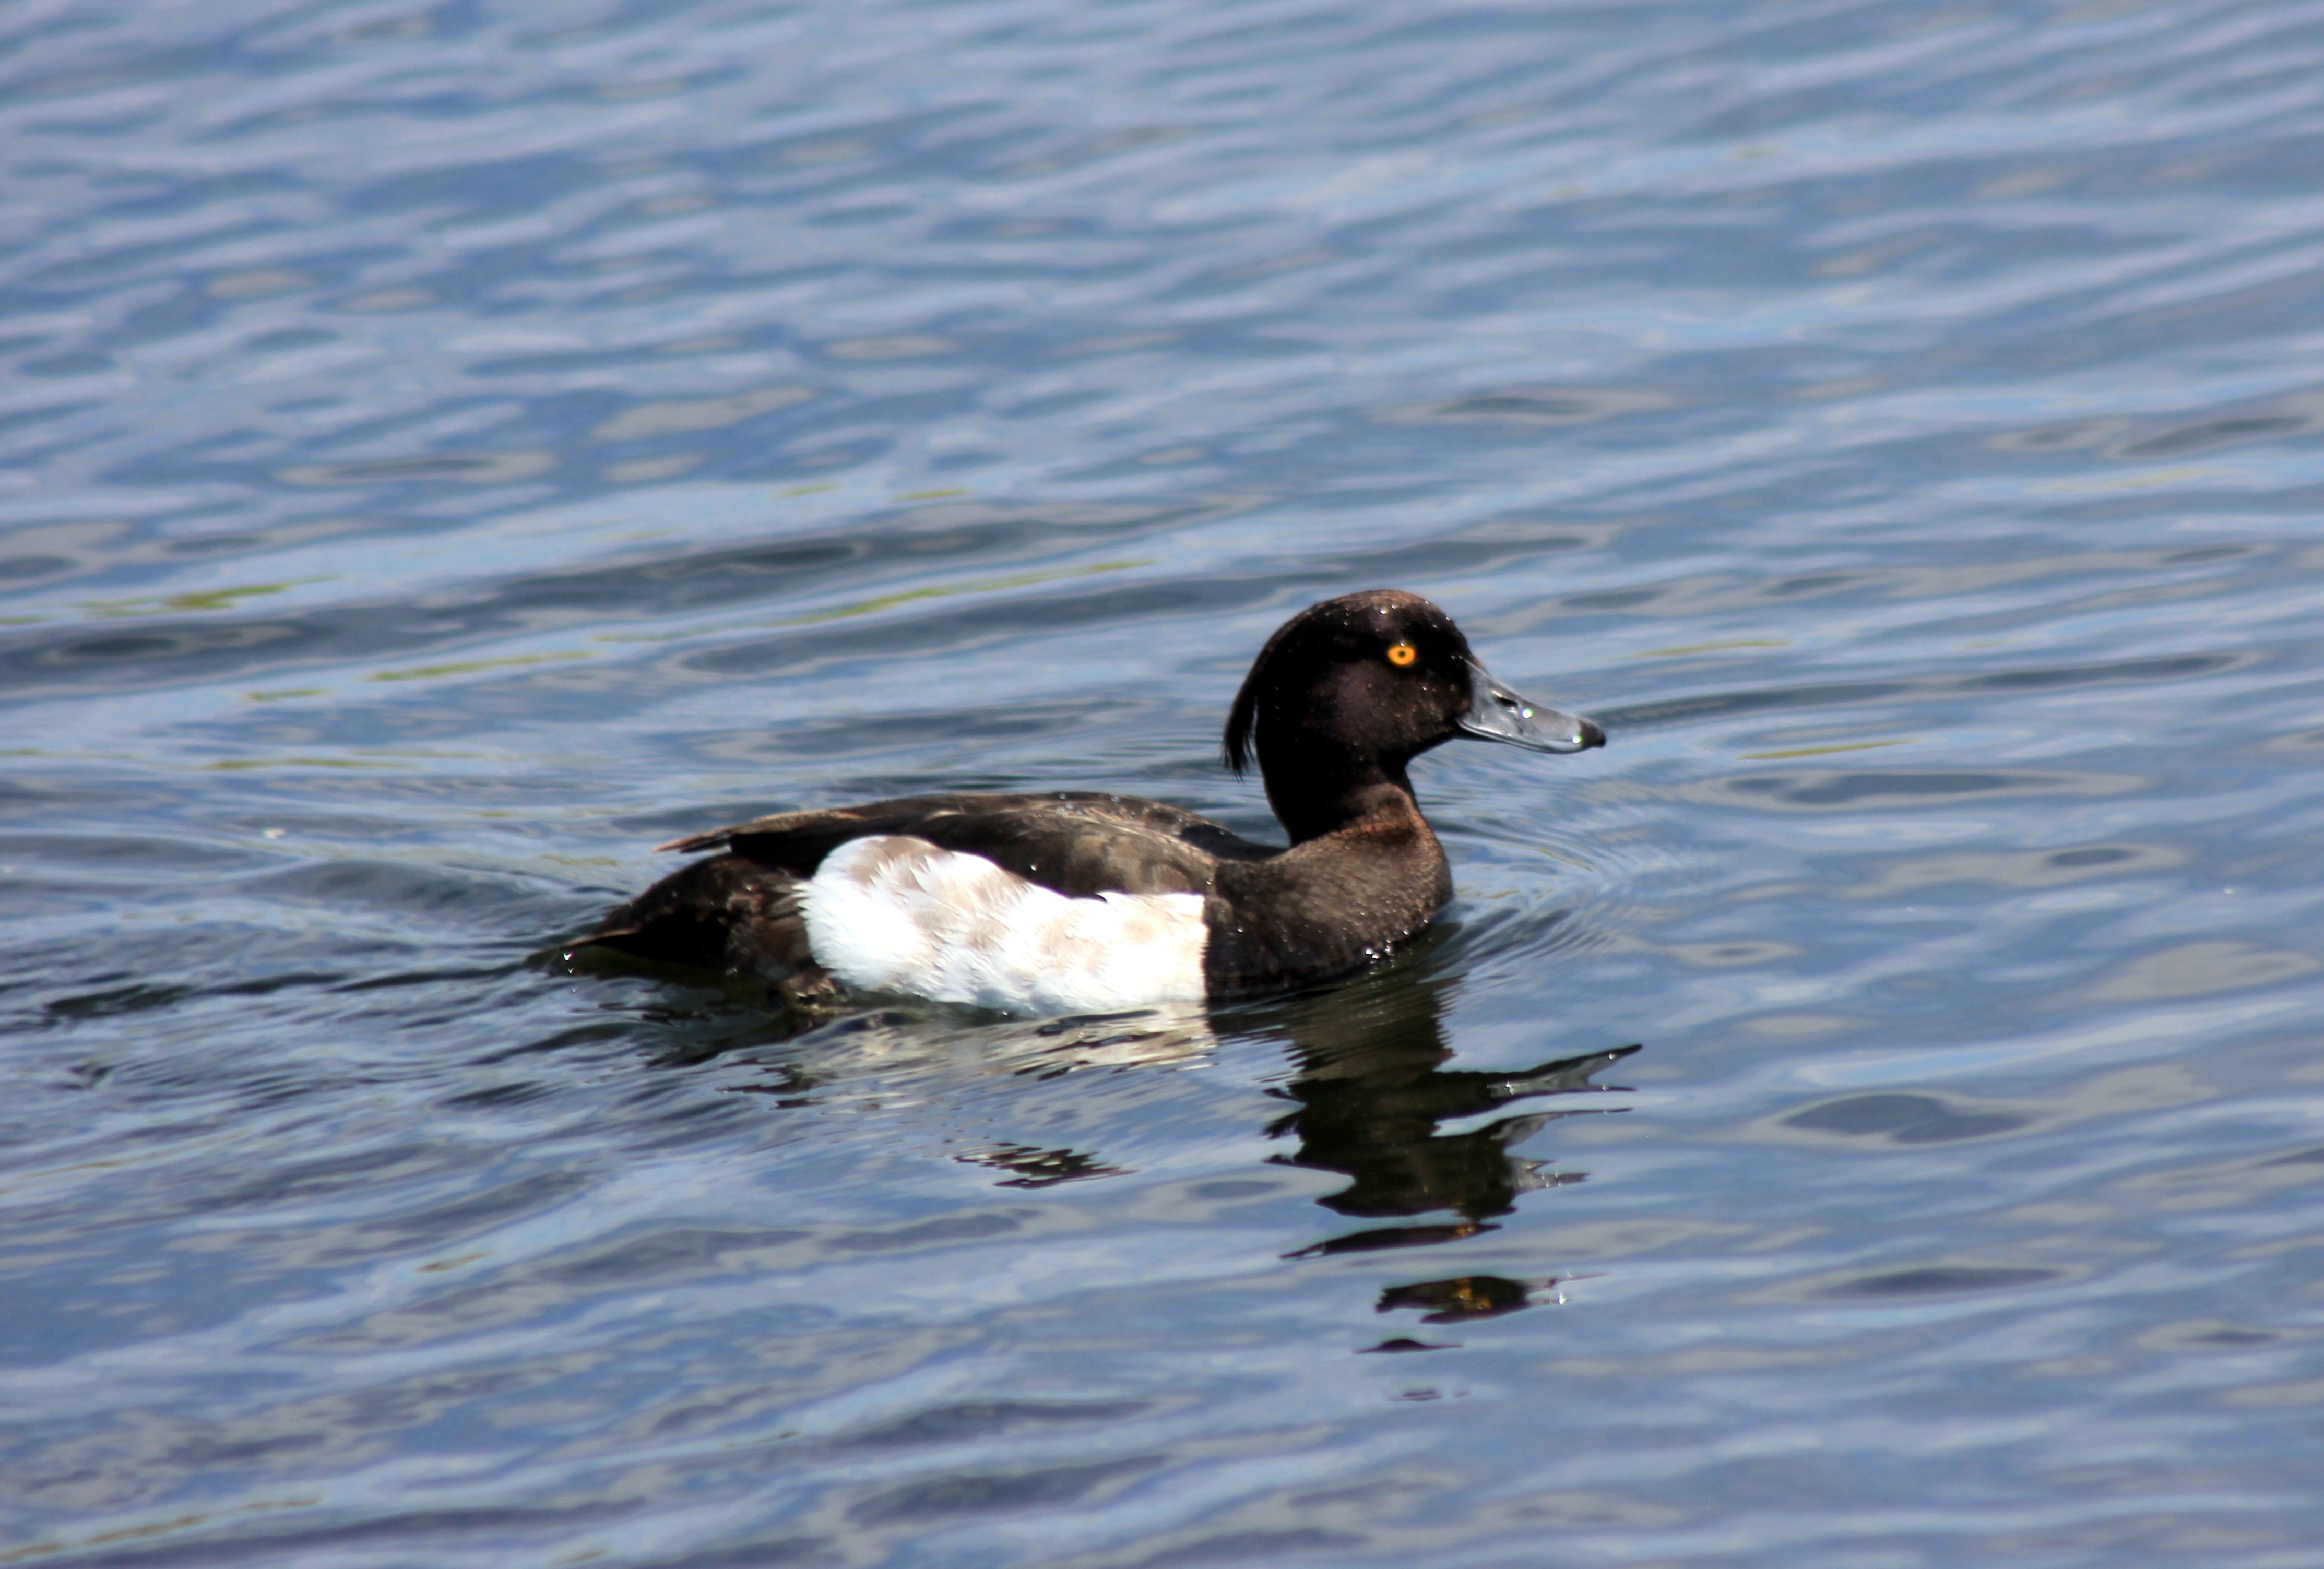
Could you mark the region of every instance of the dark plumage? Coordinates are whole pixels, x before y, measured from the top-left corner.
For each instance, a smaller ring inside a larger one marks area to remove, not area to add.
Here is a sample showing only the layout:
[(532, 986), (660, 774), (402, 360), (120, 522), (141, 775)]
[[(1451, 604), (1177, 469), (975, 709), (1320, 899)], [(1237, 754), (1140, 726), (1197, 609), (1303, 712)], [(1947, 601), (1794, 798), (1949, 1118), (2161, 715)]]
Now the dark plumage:
[(779, 815), (678, 840), (664, 849), (724, 852), (687, 866), (610, 913), (590, 943), (646, 958), (765, 974), (793, 1001), (832, 992), (833, 933), (810, 929), (811, 883), (832, 852), (853, 841), (890, 835), (982, 857), (1015, 877), (1099, 909), (1096, 894), (1199, 896), (1201, 991), (1212, 999), (1287, 986), (1353, 970), (1424, 929), (1453, 892), (1445, 854), (1416, 803), (1406, 769), (1413, 757), (1462, 734), (1565, 752), (1604, 743), (1595, 724), (1527, 705), (1481, 670), (1457, 626), (1432, 603), (1405, 592), (1374, 591), (1323, 602), (1295, 615), (1265, 645), (1233, 703), (1225, 734), (1225, 761), (1239, 773), (1255, 759), (1290, 846), (1256, 844), (1195, 814), (1163, 803), (1096, 793), (936, 795)]

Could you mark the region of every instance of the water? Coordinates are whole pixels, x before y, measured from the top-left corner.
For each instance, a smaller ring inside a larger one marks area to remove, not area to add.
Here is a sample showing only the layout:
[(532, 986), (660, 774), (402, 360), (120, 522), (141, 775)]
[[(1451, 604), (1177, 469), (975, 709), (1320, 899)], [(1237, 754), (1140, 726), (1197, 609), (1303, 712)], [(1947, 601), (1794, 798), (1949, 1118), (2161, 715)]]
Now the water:
[[(2324, 494), (2324, 7), (2286, 4), (1533, 5), (1176, 4), (25, 0), (0, 19), (0, 588), (2, 1561), (67, 1564), (2314, 1564), (2324, 1378), (2320, 588)], [(1263, 802), (1214, 762), (1227, 699), (1265, 633), (1313, 598), (1385, 584), (1439, 598), (1503, 678), (1606, 720), (1612, 745), (1579, 760), (1452, 746), (1417, 770), (1462, 891), (1450, 929), (1407, 962), (1323, 995), (1221, 1012), (1047, 1024), (905, 1008), (794, 1035), (741, 992), (530, 957), (666, 869), (657, 841), (768, 809), (940, 789), (1090, 787), (1167, 797), (1263, 832)]]

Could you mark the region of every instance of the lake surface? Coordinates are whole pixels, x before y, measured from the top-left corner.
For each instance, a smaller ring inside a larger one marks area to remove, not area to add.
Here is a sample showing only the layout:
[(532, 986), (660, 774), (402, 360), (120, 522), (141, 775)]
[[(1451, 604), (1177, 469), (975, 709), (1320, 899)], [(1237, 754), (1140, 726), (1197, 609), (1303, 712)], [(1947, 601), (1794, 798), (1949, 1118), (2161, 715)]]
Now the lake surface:
[[(1394, 5), (696, 0), (23, 0), (0, 23), (0, 1563), (85, 1565), (2314, 1565), (2324, 1538), (2324, 6), (2280, 3)], [(1612, 743), (1579, 759), (1448, 746), (1415, 771), (1462, 889), (1442, 936), (1381, 972), (1320, 994), (1218, 1011), (1048, 1022), (886, 1005), (801, 1034), (738, 986), (558, 961), (553, 945), (673, 864), (653, 844), (762, 811), (922, 790), (1086, 787), (1163, 797), (1268, 833), (1260, 791), (1217, 765), (1225, 706), (1266, 633), (1314, 598), (1390, 584), (1439, 599), (1505, 680), (1604, 720)]]

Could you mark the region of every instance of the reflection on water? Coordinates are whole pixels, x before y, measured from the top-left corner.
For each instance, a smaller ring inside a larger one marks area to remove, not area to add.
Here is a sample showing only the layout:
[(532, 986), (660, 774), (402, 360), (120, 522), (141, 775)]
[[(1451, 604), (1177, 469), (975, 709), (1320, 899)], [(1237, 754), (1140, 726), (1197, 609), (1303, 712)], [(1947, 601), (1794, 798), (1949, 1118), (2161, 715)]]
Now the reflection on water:
[[(1351, 1185), (1316, 1201), (1338, 1214), (1366, 1218), (1451, 1213), (1457, 1220), (1370, 1228), (1333, 1236), (1285, 1255), (1298, 1259), (1454, 1242), (1496, 1229), (1488, 1218), (1508, 1214), (1523, 1193), (1582, 1182), (1586, 1172), (1549, 1172), (1546, 1162), (1512, 1154), (1511, 1148), (1558, 1119), (1621, 1108), (1599, 1105), (1533, 1110), (1445, 1132), (1443, 1123), (1486, 1115), (1522, 1101), (1624, 1093), (1591, 1081), (1593, 1075), (1641, 1048), (1636, 1045), (1554, 1060), (1508, 1074), (1443, 1068), (1453, 1055), (1442, 1024), (1450, 980), (1408, 967), (1390, 983), (1348, 986), (1296, 999), (1286, 1006), (1280, 1022), (1295, 1057), (1295, 1076), (1273, 1093), (1299, 1105), (1268, 1126), (1270, 1138), (1296, 1138), (1297, 1149), (1271, 1161), (1347, 1175)], [(1429, 1324), (1497, 1316), (1532, 1306), (1559, 1283), (1554, 1278), (1521, 1282), (1485, 1274), (1388, 1286), (1380, 1294), (1377, 1311), (1418, 1308)], [(1437, 1348), (1401, 1338), (1366, 1349), (1377, 1352)]]
[(1007, 1187), (1037, 1188), (1080, 1179), (1124, 1175), (1124, 1168), (1107, 1165), (1094, 1157), (1068, 1149), (1043, 1149), (1016, 1144), (1000, 1144), (961, 1153), (960, 1159), (1013, 1173), (999, 1185)]
[(1381, 1293), (1377, 1310), (1418, 1309), (1423, 1311), (1422, 1323), (1443, 1324), (1499, 1316), (1536, 1304), (1539, 1293), (1553, 1292), (1561, 1282), (1556, 1278), (1526, 1282), (1489, 1275), (1474, 1275), (1388, 1288)]
[(1512, 1155), (1509, 1148), (1559, 1118), (1613, 1109), (1599, 1105), (1535, 1110), (1447, 1132), (1441, 1125), (1544, 1097), (1622, 1093), (1591, 1082), (1592, 1075), (1639, 1049), (1636, 1045), (1553, 1061), (1511, 1074), (1443, 1068), (1453, 1054), (1443, 1030), (1443, 1005), (1452, 983), (1443, 975), (1415, 975), (1406, 985), (1348, 987), (1301, 998), (1287, 1006), (1282, 1023), (1295, 1054), (1296, 1075), (1275, 1093), (1298, 1105), (1268, 1128), (1270, 1137), (1297, 1139), (1296, 1150), (1269, 1158), (1278, 1162), (1345, 1174), (1351, 1185), (1318, 1201), (1341, 1214), (1369, 1218), (1450, 1212), (1456, 1222), (1371, 1228), (1315, 1242), (1292, 1257), (1393, 1249), (1456, 1240), (1492, 1229), (1488, 1218), (1507, 1214), (1522, 1193), (1584, 1180), (1584, 1172), (1550, 1173), (1545, 1162)]
[[(661, 1055), (663, 1066), (692, 1068), (727, 1052), (784, 1042), (789, 1051), (734, 1087), (784, 1106), (806, 1107), (860, 1079), (874, 1084), (906, 1068), (935, 1066), (1038, 1084), (1091, 1073), (1167, 1071), (1198, 1066), (1239, 1033), (1282, 1044), (1290, 1071), (1268, 1094), (1298, 1108), (1267, 1121), (1264, 1137), (1296, 1147), (1268, 1155), (1269, 1163), (1340, 1174), (1352, 1180), (1314, 1202), (1337, 1214), (1365, 1218), (1440, 1215), (1452, 1218), (1344, 1232), (1282, 1253), (1289, 1260), (1449, 1244), (1493, 1232), (1526, 1193), (1582, 1183), (1588, 1174), (1514, 1153), (1514, 1148), (1558, 1120), (1626, 1109), (1596, 1102), (1628, 1090), (1593, 1082), (1595, 1075), (1642, 1049), (1634, 1044), (1508, 1071), (1453, 1069), (1443, 1015), (1456, 982), (1426, 957), (1443, 945), (1442, 931), (1418, 951), (1358, 982), (1211, 1015), (1199, 1007), (1031, 1021), (1007, 1020), (930, 1004), (870, 1010), (824, 1024), (796, 1039), (797, 1018), (770, 1009), (751, 1024), (689, 1030), (704, 1049), (694, 1055)], [(994, 1139), (952, 1150), (951, 1160), (1001, 1173), (996, 1186), (1024, 1191), (1133, 1175), (1134, 1166), (1096, 1149)], [(1378, 1308), (1422, 1308), (1429, 1324), (1495, 1316), (1534, 1305), (1560, 1282), (1478, 1274), (1386, 1287)], [(689, 976), (696, 972), (631, 964), (643, 974)]]

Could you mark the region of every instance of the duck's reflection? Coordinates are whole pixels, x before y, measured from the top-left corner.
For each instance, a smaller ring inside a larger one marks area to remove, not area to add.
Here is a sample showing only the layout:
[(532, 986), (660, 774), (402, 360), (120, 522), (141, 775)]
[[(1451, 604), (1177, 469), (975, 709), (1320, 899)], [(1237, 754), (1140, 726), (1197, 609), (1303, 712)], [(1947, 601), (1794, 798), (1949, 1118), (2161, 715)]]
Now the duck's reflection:
[[(1553, 1173), (1509, 1149), (1558, 1117), (1616, 1108), (1567, 1104), (1491, 1118), (1491, 1112), (1517, 1102), (1622, 1092), (1591, 1083), (1592, 1075), (1638, 1049), (1632, 1046), (1549, 1061), (1515, 1073), (1443, 1070), (1451, 1053), (1441, 1027), (1444, 983), (1440, 977), (1388, 977), (1298, 1000), (1285, 1016), (1299, 1072), (1278, 1094), (1297, 1106), (1268, 1129), (1271, 1136), (1297, 1139), (1296, 1149), (1273, 1158), (1278, 1162), (1345, 1174), (1350, 1185), (1319, 1202), (1341, 1214), (1367, 1219), (1449, 1214), (1451, 1219), (1365, 1228), (1319, 1241), (1291, 1257), (1424, 1245), (1490, 1231), (1490, 1218), (1508, 1212), (1524, 1192), (1581, 1180), (1583, 1173)], [(1490, 1316), (1529, 1306), (1556, 1284), (1481, 1275), (1393, 1287), (1382, 1295), (1379, 1308), (1424, 1308), (1428, 1323)]]
[(1562, 1283), (1558, 1279), (1518, 1280), (1491, 1275), (1475, 1275), (1389, 1288), (1381, 1293), (1376, 1310), (1418, 1309), (1423, 1311), (1422, 1323), (1440, 1324), (1497, 1316), (1536, 1305)]
[[(1286, 1038), (1295, 1072), (1274, 1094), (1292, 1106), (1266, 1130), (1288, 1145), (1273, 1161), (1344, 1175), (1348, 1184), (1317, 1202), (1362, 1224), (1286, 1253), (1294, 1259), (1448, 1242), (1486, 1232), (1528, 1191), (1582, 1181), (1582, 1172), (1554, 1172), (1511, 1149), (1553, 1120), (1619, 1109), (1602, 1098), (1625, 1092), (1591, 1077), (1640, 1048), (1628, 1046), (1547, 1061), (1520, 1071), (1446, 1070), (1452, 1054), (1442, 1024), (1449, 981), (1408, 966), (1225, 1019), (1198, 1008), (1049, 1020), (1033, 1029), (1005, 1021), (937, 1025), (914, 1012), (882, 1011), (833, 1022), (815, 1030), (816, 1072), (790, 1064), (762, 1091), (801, 1099), (818, 1079), (870, 1078), (952, 1064), (974, 1072), (1052, 1078), (1084, 1070), (1188, 1066), (1218, 1048), (1221, 1033), (1258, 1028)], [(1467, 1275), (1388, 1287), (1378, 1302), (1380, 1311), (1416, 1310), (1431, 1324), (1495, 1316), (1553, 1299), (1558, 1280)], [(1128, 1169), (1088, 1150), (1002, 1140), (953, 1150), (953, 1158), (996, 1170), (1004, 1187), (1039, 1188), (1121, 1175)], [(1431, 1349), (1416, 1341), (1375, 1349)]]
[(1125, 1168), (1105, 1164), (1096, 1157), (1069, 1149), (1045, 1149), (1016, 1143), (998, 1143), (961, 1152), (954, 1158), (964, 1163), (981, 1165), (1013, 1174), (998, 1183), (1002, 1187), (1038, 1188), (1082, 1179), (1125, 1175)]

